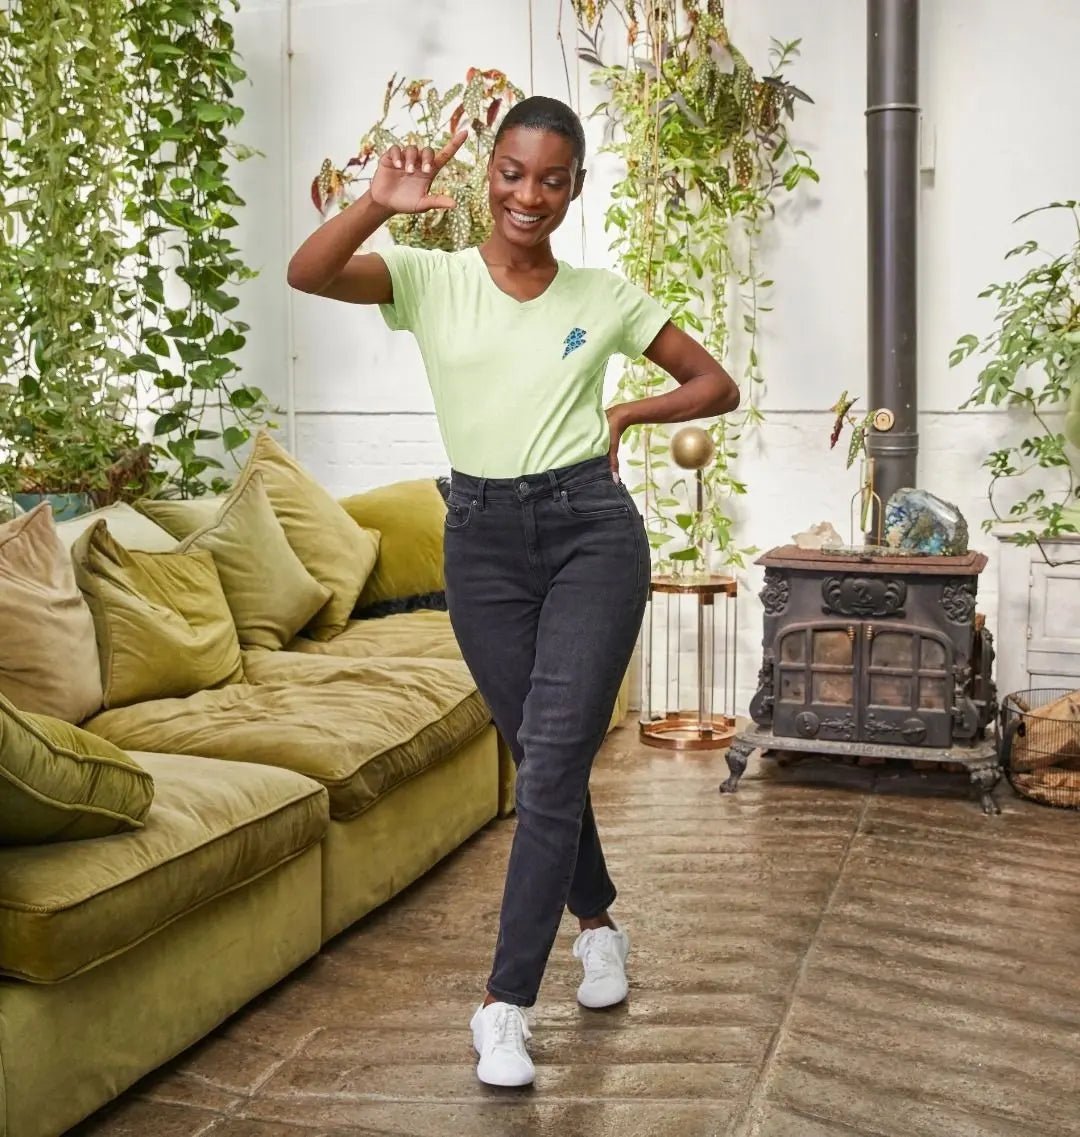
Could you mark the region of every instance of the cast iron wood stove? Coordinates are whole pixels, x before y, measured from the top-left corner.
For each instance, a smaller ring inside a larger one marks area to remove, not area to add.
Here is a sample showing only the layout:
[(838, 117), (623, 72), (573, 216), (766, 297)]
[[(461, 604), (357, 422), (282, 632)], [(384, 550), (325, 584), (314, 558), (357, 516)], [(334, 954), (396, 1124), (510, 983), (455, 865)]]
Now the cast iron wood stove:
[(731, 775), (720, 789), (734, 793), (753, 749), (944, 762), (965, 766), (987, 812), (997, 811), (990, 793), (1000, 776), (995, 743), (985, 735), (996, 714), (992, 639), (976, 609), (977, 580), (987, 558), (977, 552), (958, 557), (836, 555), (790, 546), (773, 549), (756, 562), (765, 566), (763, 660), (749, 713), (757, 728), (738, 733), (726, 756)]

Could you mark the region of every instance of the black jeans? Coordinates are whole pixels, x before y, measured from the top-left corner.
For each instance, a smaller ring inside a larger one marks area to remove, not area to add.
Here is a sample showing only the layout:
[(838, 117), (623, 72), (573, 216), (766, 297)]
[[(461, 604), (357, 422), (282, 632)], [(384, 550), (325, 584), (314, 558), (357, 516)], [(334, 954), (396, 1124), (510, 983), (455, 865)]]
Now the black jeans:
[(493, 969), (487, 988), (497, 999), (523, 1006), (533, 1006), (565, 906), (584, 919), (601, 914), (614, 902), (616, 891), (608, 875), (588, 793), (589, 778), (637, 638), (647, 597), (651, 558), (642, 519), (628, 491), (614, 480), (606, 457), (549, 472), (512, 479), (481, 479), (453, 472), (445, 532), (446, 593), (451, 621), (466, 662), (517, 765), (517, 824), (509, 860)]

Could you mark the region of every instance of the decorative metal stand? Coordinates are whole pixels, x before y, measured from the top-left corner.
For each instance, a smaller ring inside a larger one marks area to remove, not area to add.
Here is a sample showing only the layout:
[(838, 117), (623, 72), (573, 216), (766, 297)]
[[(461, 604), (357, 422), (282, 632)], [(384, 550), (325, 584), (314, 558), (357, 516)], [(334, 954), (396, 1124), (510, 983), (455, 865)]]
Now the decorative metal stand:
[[(644, 626), (640, 736), (644, 744), (670, 750), (720, 749), (727, 746), (735, 732), (734, 706), (735, 702), (738, 583), (731, 577), (712, 575), (687, 576), (657, 575), (650, 582), (649, 602)], [(681, 697), (681, 635), (684, 596), (696, 602), (697, 627), (695, 668), (696, 706), (685, 710)], [(664, 698), (662, 709), (655, 706), (654, 689), (658, 659), (656, 630), (658, 601), (662, 599), (666, 642), (660, 649), (664, 662), (663, 680)], [(716, 707), (716, 692), (720, 692), (720, 708)]]

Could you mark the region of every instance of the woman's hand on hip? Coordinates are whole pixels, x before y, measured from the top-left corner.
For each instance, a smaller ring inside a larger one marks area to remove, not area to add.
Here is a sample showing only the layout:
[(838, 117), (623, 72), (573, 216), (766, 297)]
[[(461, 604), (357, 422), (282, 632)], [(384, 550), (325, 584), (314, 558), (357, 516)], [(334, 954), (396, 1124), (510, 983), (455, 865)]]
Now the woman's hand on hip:
[(430, 193), (432, 181), (461, 147), (468, 135), (467, 129), (457, 132), (446, 146), (436, 154), (430, 147), (404, 146), (393, 146), (381, 157), (369, 189), (373, 201), (380, 206), (395, 213), (420, 213), (435, 209), (455, 209), (456, 201), (449, 196)]

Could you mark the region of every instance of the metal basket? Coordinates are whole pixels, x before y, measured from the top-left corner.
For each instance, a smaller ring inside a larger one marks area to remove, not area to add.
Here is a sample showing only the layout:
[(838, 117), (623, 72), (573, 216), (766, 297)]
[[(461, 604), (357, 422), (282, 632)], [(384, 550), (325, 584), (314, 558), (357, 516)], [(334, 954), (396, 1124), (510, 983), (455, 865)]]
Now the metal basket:
[(1065, 808), (1080, 808), (1080, 691), (1058, 688), (1036, 688), (1010, 694), (1003, 700), (1001, 711), (1000, 755), (1002, 765), (1013, 788), (1020, 795), (1045, 804)]

